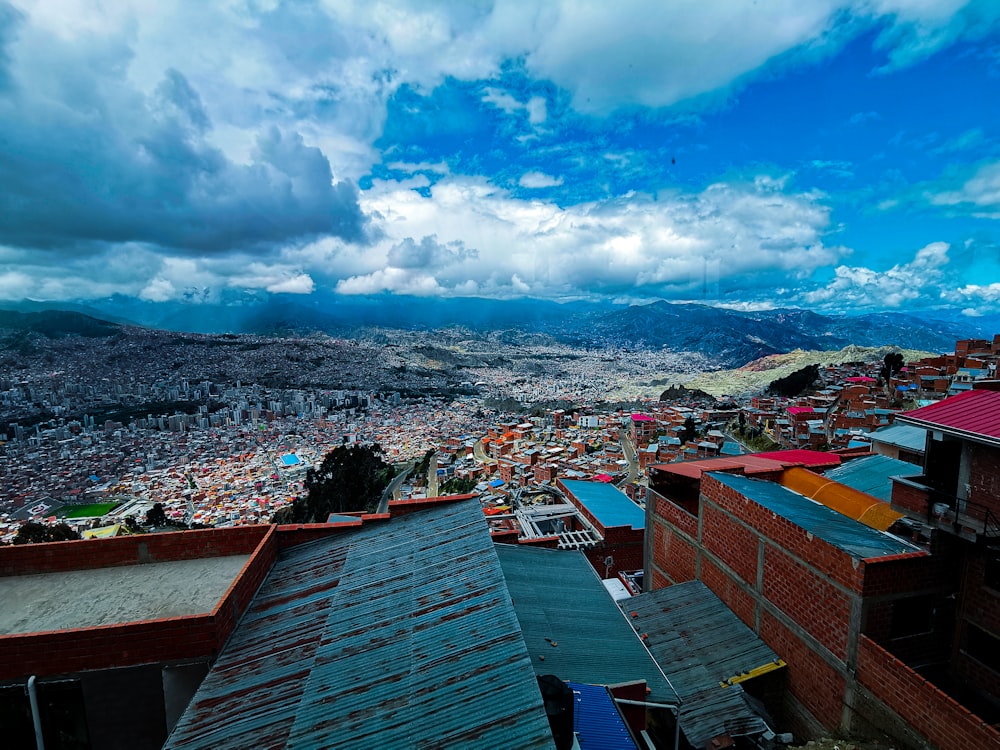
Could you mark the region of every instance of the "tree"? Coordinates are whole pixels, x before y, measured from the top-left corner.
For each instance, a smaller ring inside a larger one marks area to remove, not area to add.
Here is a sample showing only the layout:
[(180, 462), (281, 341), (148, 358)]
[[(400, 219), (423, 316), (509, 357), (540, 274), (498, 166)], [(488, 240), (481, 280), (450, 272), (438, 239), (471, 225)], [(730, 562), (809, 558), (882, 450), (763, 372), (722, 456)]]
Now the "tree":
[(477, 483), (475, 479), (464, 477), (453, 477), (446, 480), (439, 488), (439, 495), (466, 494), (472, 491), (475, 487)]
[(697, 436), (697, 426), (693, 416), (688, 416), (685, 420), (682, 433), (682, 441), (686, 444), (694, 441)]
[(902, 353), (898, 352), (890, 352), (885, 355), (880, 373), (880, 376), (887, 385), (892, 378), (901, 371), (904, 365), (904, 359)]
[(80, 539), (80, 534), (65, 523), (61, 523), (50, 526), (35, 522), (27, 522), (21, 526), (12, 542), (15, 545)]
[(772, 381), (768, 387), (768, 391), (785, 397), (791, 398), (799, 395), (814, 383), (818, 377), (820, 367), (814, 363), (793, 372), (786, 376)]
[(327, 453), (319, 468), (310, 469), (307, 473), (305, 483), (307, 495), (296, 499), (292, 504), (274, 514), (271, 519), (272, 523), (324, 523), (331, 513), (374, 512), (384, 491), (395, 473), (393, 467), (383, 461), (381, 446), (374, 444), (370, 446), (361, 445), (339, 446)]
[(162, 503), (156, 502), (152, 508), (148, 510), (145, 516), (145, 524), (151, 526), (158, 527), (166, 525), (167, 519)]

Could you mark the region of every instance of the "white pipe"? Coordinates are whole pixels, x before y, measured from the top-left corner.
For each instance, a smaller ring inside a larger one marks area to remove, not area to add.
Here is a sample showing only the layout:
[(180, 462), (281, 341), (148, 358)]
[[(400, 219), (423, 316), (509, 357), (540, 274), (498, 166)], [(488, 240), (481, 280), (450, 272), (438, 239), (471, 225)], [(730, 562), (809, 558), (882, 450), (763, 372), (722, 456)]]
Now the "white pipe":
[(36, 675), (31, 675), (28, 680), (27, 687), (31, 709), (36, 741), (36, 746), (37, 750), (44, 750), (44, 741), (36, 685)]

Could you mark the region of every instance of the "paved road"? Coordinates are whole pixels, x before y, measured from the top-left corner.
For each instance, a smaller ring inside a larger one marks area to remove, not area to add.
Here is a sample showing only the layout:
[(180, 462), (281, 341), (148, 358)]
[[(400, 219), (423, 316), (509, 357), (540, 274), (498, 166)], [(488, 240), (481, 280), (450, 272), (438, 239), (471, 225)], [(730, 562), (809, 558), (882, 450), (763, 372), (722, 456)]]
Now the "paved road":
[(481, 440), (477, 440), (474, 444), (474, 449), (473, 451), (475, 460), (483, 464), (491, 465), (496, 462), (485, 454)]
[(438, 457), (436, 452), (431, 457), (428, 464), (427, 477), (427, 498), (438, 497), (438, 482), (437, 467)]
[(620, 436), (620, 442), (624, 456), (629, 465), (627, 477), (619, 486), (624, 486), (637, 480), (639, 471), (639, 466), (636, 451), (628, 435), (621, 431)]
[(390, 499), (397, 499), (398, 492), (400, 486), (412, 470), (414, 465), (411, 463), (395, 477), (385, 489), (382, 494), (379, 505), (376, 512), (380, 514), (388, 513), (388, 504)]

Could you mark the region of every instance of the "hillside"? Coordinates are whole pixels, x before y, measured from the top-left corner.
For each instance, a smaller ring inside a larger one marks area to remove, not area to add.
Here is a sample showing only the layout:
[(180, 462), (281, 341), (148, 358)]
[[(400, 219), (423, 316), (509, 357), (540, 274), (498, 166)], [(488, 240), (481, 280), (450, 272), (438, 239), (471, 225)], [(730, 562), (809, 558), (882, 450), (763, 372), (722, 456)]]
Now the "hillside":
[[(786, 376), (803, 367), (813, 364), (821, 366), (861, 361), (868, 362), (880, 362), (889, 351), (895, 351), (893, 347), (868, 348), (851, 345), (838, 351), (812, 351), (796, 350), (787, 353), (766, 356), (738, 368), (699, 374), (683, 384), (688, 388), (699, 389), (718, 397), (725, 395), (737, 397), (761, 392), (775, 379)], [(904, 360), (909, 361), (931, 355), (924, 351), (903, 349)]]

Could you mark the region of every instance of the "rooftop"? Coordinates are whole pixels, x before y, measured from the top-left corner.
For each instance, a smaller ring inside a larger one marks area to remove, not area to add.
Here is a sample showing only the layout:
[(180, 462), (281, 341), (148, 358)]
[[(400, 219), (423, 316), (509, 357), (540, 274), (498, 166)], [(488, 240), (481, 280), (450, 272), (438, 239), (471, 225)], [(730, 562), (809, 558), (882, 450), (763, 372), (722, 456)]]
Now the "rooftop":
[(918, 409), (898, 415), (896, 420), (927, 429), (933, 429), (980, 442), (1000, 446), (1000, 391), (982, 390), (971, 390)]
[(92, 627), (211, 613), (248, 560), (250, 555), (232, 555), (223, 557), (215, 557), (0, 577), (0, 601), (18, 604), (0, 608), (0, 635), (8, 635)]
[[(623, 602), (637, 631), (647, 634), (647, 646), (676, 689), (682, 700), (681, 727), (693, 747), (704, 747), (712, 737), (723, 734), (736, 736), (764, 732), (767, 727), (757, 714), (749, 708), (739, 682), (753, 675), (758, 675), (784, 666), (778, 655), (761, 640), (701, 581), (690, 581), (639, 595)], [(724, 688), (722, 682), (731, 682)]]
[(916, 452), (924, 453), (927, 430), (913, 425), (904, 424), (897, 421), (893, 424), (869, 433), (866, 437), (874, 443), (880, 443), (895, 446)]
[(532, 667), (478, 501), (469, 500), (436, 506), (382, 523), (369, 524), (282, 551), (270, 573), (166, 743), (165, 748), (192, 750), (261, 747), (489, 747), (550, 748), (552, 737)]
[(584, 555), (579, 552), (497, 544), (496, 548), (521, 630), (535, 670), (538, 674), (553, 674), (564, 680), (601, 685), (610, 685), (645, 680), (653, 702), (676, 702), (676, 696), (663, 674), (630, 626)]
[(823, 476), (886, 502), (891, 501), (892, 485), (891, 477), (921, 474), (921, 468), (913, 464), (881, 455), (872, 455), (851, 460), (826, 472)]
[(630, 526), (634, 529), (643, 529), (645, 521), (644, 511), (613, 485), (601, 482), (564, 479), (562, 483), (570, 493), (584, 505), (605, 528), (624, 526)]
[(920, 551), (920, 548), (886, 533), (878, 531), (806, 497), (776, 483), (742, 476), (718, 472), (710, 474), (713, 478), (773, 512), (787, 519), (818, 538), (842, 550), (855, 559), (865, 559)]

